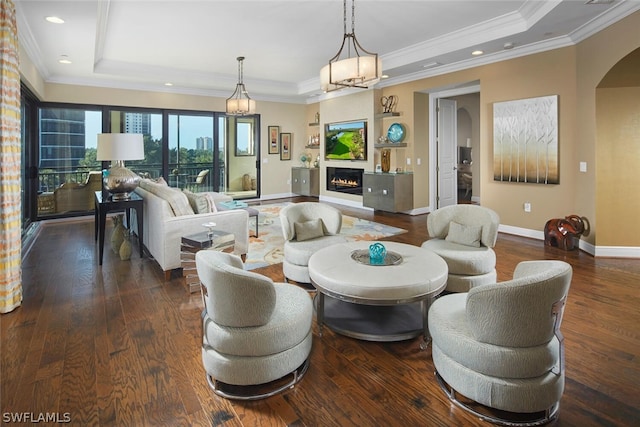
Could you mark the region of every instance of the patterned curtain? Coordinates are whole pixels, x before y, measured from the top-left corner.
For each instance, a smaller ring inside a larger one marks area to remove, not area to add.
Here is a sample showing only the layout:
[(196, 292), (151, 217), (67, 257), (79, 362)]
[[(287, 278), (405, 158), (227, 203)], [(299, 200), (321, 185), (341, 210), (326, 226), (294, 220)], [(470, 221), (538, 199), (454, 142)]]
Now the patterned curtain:
[(20, 85), (17, 30), (14, 0), (0, 0), (0, 207), (0, 313), (10, 312), (21, 304), (22, 299), (21, 266), (21, 125)]

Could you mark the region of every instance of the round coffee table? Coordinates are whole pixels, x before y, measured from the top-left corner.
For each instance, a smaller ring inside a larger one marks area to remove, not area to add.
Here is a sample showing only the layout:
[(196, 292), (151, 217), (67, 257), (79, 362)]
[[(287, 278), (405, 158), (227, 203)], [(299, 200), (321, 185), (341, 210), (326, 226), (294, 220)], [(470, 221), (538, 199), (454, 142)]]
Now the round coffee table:
[(389, 252), (394, 252), (403, 258), (397, 265), (371, 265), (359, 262), (350, 256), (355, 250), (368, 250), (373, 241), (358, 241), (338, 244), (326, 247), (313, 254), (309, 260), (308, 265), (311, 281), (318, 291), (316, 298), (317, 321), (321, 336), (324, 323), (335, 332), (355, 338), (372, 341), (399, 341), (413, 338), (422, 334), (426, 344), (430, 339), (427, 322), (428, 310), (435, 297), (445, 290), (448, 272), (446, 262), (435, 253), (417, 246), (394, 242), (381, 242)]

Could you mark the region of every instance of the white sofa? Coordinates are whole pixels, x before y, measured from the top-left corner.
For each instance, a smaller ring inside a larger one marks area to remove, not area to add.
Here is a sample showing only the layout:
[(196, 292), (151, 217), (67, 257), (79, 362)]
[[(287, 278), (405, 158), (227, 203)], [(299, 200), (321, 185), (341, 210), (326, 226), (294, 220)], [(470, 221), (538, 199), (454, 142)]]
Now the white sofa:
[[(205, 231), (204, 223), (212, 222), (216, 223), (216, 229), (234, 234), (235, 241), (234, 253), (245, 259), (249, 246), (249, 226), (248, 213), (242, 209), (222, 211), (207, 213), (194, 213), (185, 195), (179, 190), (147, 180), (142, 180), (140, 186), (134, 191), (143, 198), (143, 209), (144, 245), (147, 251), (158, 263), (168, 279), (171, 270), (181, 267), (180, 251), (181, 237)], [(208, 192), (207, 196), (216, 202), (232, 200), (232, 198), (223, 194)], [(134, 216), (132, 220), (132, 227), (136, 232), (137, 224)], [(176, 206), (176, 198), (179, 198), (181, 205)], [(187, 206), (183, 206), (185, 199)], [(184, 200), (179, 195), (184, 196)]]

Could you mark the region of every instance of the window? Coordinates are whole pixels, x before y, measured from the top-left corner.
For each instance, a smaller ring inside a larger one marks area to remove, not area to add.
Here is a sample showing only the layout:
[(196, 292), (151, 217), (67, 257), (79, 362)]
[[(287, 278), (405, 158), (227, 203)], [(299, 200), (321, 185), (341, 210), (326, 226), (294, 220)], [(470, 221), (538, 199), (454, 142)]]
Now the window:
[(117, 133), (134, 133), (143, 135), (145, 159), (141, 160), (137, 160), (127, 161), (125, 166), (142, 177), (155, 179), (163, 175), (163, 140), (162, 117), (162, 113), (146, 110), (110, 110), (109, 115), (110, 122), (109, 125), (110, 132)]
[[(88, 183), (90, 172), (101, 170), (101, 163), (96, 161), (97, 134), (101, 132), (102, 124), (102, 111), (77, 108), (42, 107), (39, 112), (38, 193), (38, 215), (42, 216), (72, 212), (80, 212), (92, 209), (93, 203), (93, 186), (85, 191), (64, 192), (75, 186), (82, 186)], [(102, 188), (98, 178), (95, 182), (95, 190)]]
[(213, 184), (214, 128), (214, 119), (213, 114), (207, 115), (179, 114), (169, 114), (169, 136), (168, 140), (169, 154), (169, 185), (180, 188), (186, 188), (192, 191), (212, 191)]

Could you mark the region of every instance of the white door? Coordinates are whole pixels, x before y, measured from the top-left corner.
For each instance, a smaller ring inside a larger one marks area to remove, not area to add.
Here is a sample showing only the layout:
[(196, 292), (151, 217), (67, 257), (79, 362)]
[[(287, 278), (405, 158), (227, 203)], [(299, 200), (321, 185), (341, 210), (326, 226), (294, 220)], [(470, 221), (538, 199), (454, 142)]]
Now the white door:
[(438, 173), (437, 206), (439, 208), (451, 205), (457, 204), (457, 155), (456, 151), (457, 141), (457, 105), (456, 101), (438, 98), (437, 103), (437, 169)]

